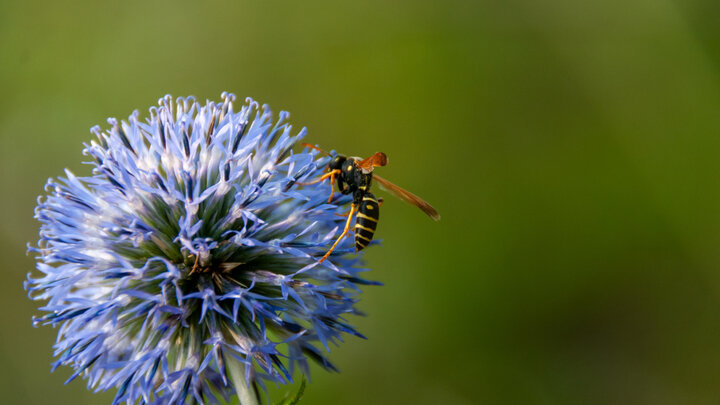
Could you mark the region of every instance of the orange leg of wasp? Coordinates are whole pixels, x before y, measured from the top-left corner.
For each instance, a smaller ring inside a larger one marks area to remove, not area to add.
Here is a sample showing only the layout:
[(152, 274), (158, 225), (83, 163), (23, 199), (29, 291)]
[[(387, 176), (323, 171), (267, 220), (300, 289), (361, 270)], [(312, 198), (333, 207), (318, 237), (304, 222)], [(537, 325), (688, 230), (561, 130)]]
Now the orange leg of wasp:
[(350, 214), (350, 210), (346, 211), (345, 213), (341, 214), (337, 214), (337, 213), (333, 215), (335, 215), (341, 217), (346, 217)]
[[(334, 215), (342, 217), (346, 217), (350, 212), (350, 210), (348, 210), (348, 211), (342, 214), (334, 214)], [(382, 206), (383, 202), (384, 202), (383, 198), (378, 198), (378, 205), (381, 206)]]
[(348, 214), (347, 219), (344, 230), (329, 250), (317, 263), (321, 263), (326, 260), (336, 247), (341, 240), (345, 237), (349, 230), (353, 215), (356, 209), (354, 202), (351, 206), (350, 214)]
[(328, 203), (331, 203), (334, 192), (335, 174), (335, 170), (331, 172), (330, 180), (331, 188), (331, 192), (330, 196), (328, 200)]
[(325, 174), (318, 179), (314, 181), (305, 183), (299, 183), (301, 182), (295, 183), (302, 186), (303, 186), (315, 184), (323, 181), (327, 179), (328, 178), (335, 178), (333, 177), (341, 172), (339, 169), (335, 169)]

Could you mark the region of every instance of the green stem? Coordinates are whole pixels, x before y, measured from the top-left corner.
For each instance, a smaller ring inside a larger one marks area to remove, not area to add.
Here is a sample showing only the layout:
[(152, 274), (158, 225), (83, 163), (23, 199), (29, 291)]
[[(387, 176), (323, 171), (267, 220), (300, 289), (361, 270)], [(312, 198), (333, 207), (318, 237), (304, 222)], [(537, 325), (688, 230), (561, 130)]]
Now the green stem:
[(244, 373), (244, 366), (231, 356), (226, 356), (226, 367), (236, 391), (241, 405), (259, 405), (254, 389), (248, 385)]

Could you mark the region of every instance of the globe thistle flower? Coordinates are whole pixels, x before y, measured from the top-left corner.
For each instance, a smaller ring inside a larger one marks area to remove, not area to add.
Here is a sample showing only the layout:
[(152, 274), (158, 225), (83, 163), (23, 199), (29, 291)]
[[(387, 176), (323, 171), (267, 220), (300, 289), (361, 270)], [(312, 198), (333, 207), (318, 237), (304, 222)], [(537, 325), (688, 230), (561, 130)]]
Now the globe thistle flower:
[(312, 178), (327, 165), (327, 158), (310, 149), (295, 154), (291, 147), (306, 134), (305, 127), (294, 136), (284, 111), (275, 122), (269, 107), (250, 100), (235, 113), (232, 94), (222, 93), (223, 102), (201, 105), (192, 98), (163, 97), (143, 123), (136, 110), (125, 123), (109, 118), (110, 129), (91, 128), (97, 139), (85, 145), (84, 153), (92, 158), (92, 176), (79, 178), (66, 169), (64, 177), (47, 181), (48, 196), (40, 199), (34, 215), (41, 222), (40, 239), (36, 247), (38, 279), (29, 274), (25, 285), (31, 299), (47, 301), (35, 323), (59, 326), (53, 368), (66, 364), (87, 381), (88, 387), (97, 391), (118, 388), (114, 403), (212, 403), (238, 395), (242, 403), (255, 403), (258, 388), (268, 382), (291, 383), (296, 367), (308, 375), (308, 358), (327, 369), (336, 370), (323, 354), (345, 334), (363, 337), (344, 319), (346, 314), (356, 314), (358, 284), (375, 284), (357, 276), (363, 269), (348, 237), (328, 261), (317, 263), (342, 228), (341, 211), (350, 198), (343, 195), (328, 204), (328, 184), (298, 187), (297, 182)]

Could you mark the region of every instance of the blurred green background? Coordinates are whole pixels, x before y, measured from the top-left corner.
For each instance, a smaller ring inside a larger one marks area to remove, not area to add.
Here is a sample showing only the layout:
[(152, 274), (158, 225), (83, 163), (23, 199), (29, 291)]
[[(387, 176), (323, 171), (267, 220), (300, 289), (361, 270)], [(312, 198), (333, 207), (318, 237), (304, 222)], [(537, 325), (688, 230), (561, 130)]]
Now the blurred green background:
[(223, 89), (290, 111), (295, 127), (308, 126), (308, 141), (361, 157), (382, 150), (391, 158), (382, 175), (428, 199), (444, 216), (438, 224), (398, 200), (387, 198), (377, 236), (385, 243), (368, 251), (371, 277), (386, 284), (366, 289), (359, 307), (370, 315), (354, 321), (369, 340), (350, 338), (330, 356), (343, 372), (331, 375), (315, 368), (304, 402), (308, 404), (522, 404), (698, 404), (720, 402), (720, 127), (720, 2), (710, 1), (633, 0), (587, 1), (314, 1), (1, 1), (0, 6), (0, 272), (0, 393), (3, 404), (108, 404), (114, 394), (90, 394), (80, 379), (64, 387), (69, 369), (49, 373), (55, 330), (30, 326), (38, 304), (27, 300), (21, 283), (35, 262), (25, 254), (25, 243), (36, 241), (38, 225), (31, 215), (46, 178), (61, 175), (64, 167), (87, 174), (81, 143), (92, 138), (87, 129), (111, 116), (124, 118), (137, 108), (143, 113), (166, 93), (218, 100)]

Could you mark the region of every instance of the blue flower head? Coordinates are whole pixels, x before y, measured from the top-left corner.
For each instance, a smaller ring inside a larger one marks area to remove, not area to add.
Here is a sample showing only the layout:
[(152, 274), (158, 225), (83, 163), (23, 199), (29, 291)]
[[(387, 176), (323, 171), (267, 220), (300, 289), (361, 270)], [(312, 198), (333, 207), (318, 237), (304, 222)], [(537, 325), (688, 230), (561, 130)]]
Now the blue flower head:
[(93, 159), (91, 177), (77, 177), (66, 170), (65, 177), (47, 181), (48, 196), (40, 199), (34, 215), (42, 223), (37, 248), (38, 279), (29, 275), (25, 286), (33, 300), (47, 301), (35, 323), (59, 326), (53, 366), (68, 365), (97, 392), (117, 387), (116, 403), (211, 403), (237, 395), (242, 399), (266, 382), (290, 383), (296, 366), (307, 375), (309, 358), (334, 371), (323, 353), (346, 334), (362, 336), (343, 318), (356, 312), (357, 285), (370, 283), (357, 275), (362, 270), (349, 238), (343, 241), (328, 261), (317, 263), (344, 225), (340, 214), (350, 197), (343, 196), (328, 204), (328, 183), (300, 186), (296, 183), (316, 177), (329, 160), (312, 149), (295, 154), (291, 147), (307, 132), (304, 128), (294, 136), (284, 111), (275, 122), (269, 107), (250, 100), (236, 113), (233, 94), (222, 93), (223, 102), (201, 105), (192, 98), (163, 97), (143, 122), (135, 111), (126, 122), (109, 119), (110, 130), (91, 129), (98, 138), (85, 145), (84, 153)]

